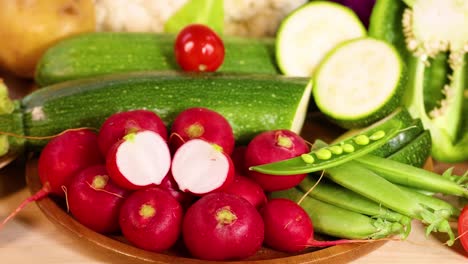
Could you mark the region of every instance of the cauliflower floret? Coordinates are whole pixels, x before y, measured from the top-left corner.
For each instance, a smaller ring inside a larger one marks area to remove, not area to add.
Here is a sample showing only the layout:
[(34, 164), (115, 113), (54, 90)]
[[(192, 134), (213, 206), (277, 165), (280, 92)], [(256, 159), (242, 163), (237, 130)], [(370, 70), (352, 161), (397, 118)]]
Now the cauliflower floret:
[(304, 0), (265, 0), (261, 1), (249, 0), (225, 0), (225, 33), (228, 35), (234, 35), (258, 37), (265, 36), (273, 36), (275, 33), (282, 19), (288, 14), (295, 9), (307, 2)]
[(97, 31), (118, 31), (141, 32), (162, 32), (164, 27), (164, 22), (184, 4), (188, 0), (156, 0), (158, 1), (150, 0), (96, 0), (95, 4), (97, 27)]
[[(96, 18), (98, 27), (98, 31), (119, 31), (142, 32), (163, 32), (165, 21), (175, 13), (188, 0), (96, 0)], [(258, 37), (265, 36), (273, 36), (282, 19), (289, 13), (301, 5), (307, 2), (307, 0), (224, 0), (225, 24), (225, 35), (232, 35)]]

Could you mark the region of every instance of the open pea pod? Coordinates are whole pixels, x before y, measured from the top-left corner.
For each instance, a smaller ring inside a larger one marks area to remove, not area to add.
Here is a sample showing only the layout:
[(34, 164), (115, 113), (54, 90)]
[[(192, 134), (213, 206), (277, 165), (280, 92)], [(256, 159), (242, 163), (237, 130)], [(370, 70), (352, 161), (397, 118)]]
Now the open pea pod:
[(333, 144), (313, 150), (309, 153), (294, 158), (272, 163), (249, 167), (250, 170), (273, 175), (290, 175), (295, 174), (308, 173), (321, 170), (339, 165), (367, 154), (384, 145), (389, 140), (396, 136), (403, 129), (413, 129), (413, 127), (403, 128), (403, 121), (392, 118), (380, 124), (372, 127), (358, 134)]

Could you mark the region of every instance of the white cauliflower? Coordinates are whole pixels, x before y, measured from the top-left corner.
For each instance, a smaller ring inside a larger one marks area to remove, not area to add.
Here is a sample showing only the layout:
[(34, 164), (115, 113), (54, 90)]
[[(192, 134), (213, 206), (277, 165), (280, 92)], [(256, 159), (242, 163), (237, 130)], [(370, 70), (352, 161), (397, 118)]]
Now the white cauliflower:
[[(181, 7), (184, 5), (187, 0), (96, 0), (96, 14), (97, 26), (99, 31), (118, 31), (141, 32), (163, 32), (165, 21)], [(225, 35), (231, 35), (256, 37), (267, 36), (273, 36), (282, 19), (289, 13), (301, 5), (307, 2), (307, 0), (224, 0), (225, 24)]]

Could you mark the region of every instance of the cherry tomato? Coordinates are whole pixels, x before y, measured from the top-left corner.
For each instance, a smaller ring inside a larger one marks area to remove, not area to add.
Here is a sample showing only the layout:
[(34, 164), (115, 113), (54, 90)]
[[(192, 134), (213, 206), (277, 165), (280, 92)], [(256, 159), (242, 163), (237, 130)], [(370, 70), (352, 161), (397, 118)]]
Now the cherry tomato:
[(220, 67), (223, 62), (225, 52), (223, 43), (219, 36), (211, 29), (205, 25), (197, 24), (191, 24), (180, 31), (176, 39), (174, 50), (176, 61), (183, 70), (188, 71), (215, 71)]
[(462, 211), (458, 219), (458, 235), (461, 236), (460, 239), (460, 241), (462, 245), (466, 252), (468, 252), (468, 205), (466, 205)]

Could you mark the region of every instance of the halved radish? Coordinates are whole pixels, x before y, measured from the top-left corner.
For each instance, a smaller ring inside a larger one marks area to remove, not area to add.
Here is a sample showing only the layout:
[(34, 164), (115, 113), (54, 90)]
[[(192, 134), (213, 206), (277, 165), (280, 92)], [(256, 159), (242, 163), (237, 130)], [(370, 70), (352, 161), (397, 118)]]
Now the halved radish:
[(234, 149), (235, 141), (233, 131), (231, 125), (224, 116), (217, 112), (206, 108), (198, 107), (189, 108), (178, 114), (173, 123), (171, 128), (170, 143), (171, 148), (174, 152), (185, 142), (191, 139), (199, 138), (218, 145), (222, 148), (224, 152), (230, 155)]
[(218, 145), (210, 143), (201, 139), (192, 139), (183, 144), (174, 155), (171, 168), (172, 174), (180, 189), (185, 192), (189, 192), (194, 194), (201, 195), (222, 189), (227, 186), (232, 182), (234, 175), (234, 167), (231, 159)]
[(109, 151), (106, 157), (106, 166), (110, 176), (118, 185), (124, 188), (134, 190), (142, 188), (151, 184), (160, 184), (170, 169), (171, 159), (170, 152), (167, 143), (161, 135), (153, 131), (139, 131), (141, 132), (131, 133), (127, 135), (121, 140), (114, 144)]
[(98, 139), (99, 147), (104, 156), (110, 148), (118, 141), (131, 132), (135, 132), (143, 130), (149, 130), (160, 134), (163, 139), (167, 141), (167, 130), (161, 118), (155, 113), (148, 110), (141, 109), (137, 110), (134, 110), (116, 113), (108, 117), (104, 122), (99, 130)]

